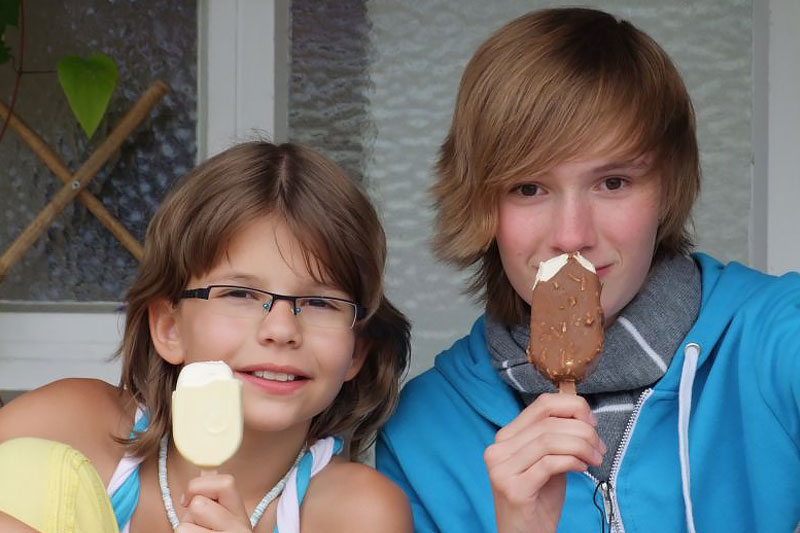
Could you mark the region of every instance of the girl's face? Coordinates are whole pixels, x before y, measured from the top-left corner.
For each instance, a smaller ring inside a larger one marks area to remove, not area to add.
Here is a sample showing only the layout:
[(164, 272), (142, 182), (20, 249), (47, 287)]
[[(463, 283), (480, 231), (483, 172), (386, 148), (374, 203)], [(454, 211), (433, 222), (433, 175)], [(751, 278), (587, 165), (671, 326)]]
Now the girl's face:
[(649, 271), (654, 253), (660, 210), (660, 178), (651, 168), (649, 158), (645, 156), (636, 158), (591, 155), (562, 163), (541, 174), (520, 179), (504, 191), (499, 204), (499, 220), (496, 239), (504, 270), (515, 291), (529, 304), (531, 300), (531, 289), (540, 262), (562, 253), (578, 251), (594, 264), (602, 284), (601, 302), (608, 327), (641, 288)]
[[(292, 313), (290, 301), (274, 300), (271, 310), (253, 313), (248, 317), (233, 317), (222, 314), (213, 302), (200, 299), (184, 299), (175, 307), (151, 322), (159, 325), (156, 333), (173, 341), (162, 349), (156, 341), (162, 357), (174, 364), (221, 359), (228, 363), (242, 383), (245, 424), (259, 431), (279, 431), (294, 427), (308, 427), (312, 418), (332, 403), (343, 383), (356, 375), (363, 361), (353, 329), (347, 327), (329, 328), (309, 325)], [(349, 295), (335, 287), (316, 282), (306, 268), (300, 245), (279, 217), (265, 216), (245, 226), (230, 243), (221, 262), (205, 275), (191, 279), (186, 289), (202, 288), (217, 284), (243, 286), (291, 296), (324, 296), (351, 299)], [(232, 297), (241, 299), (241, 294), (235, 292)]]

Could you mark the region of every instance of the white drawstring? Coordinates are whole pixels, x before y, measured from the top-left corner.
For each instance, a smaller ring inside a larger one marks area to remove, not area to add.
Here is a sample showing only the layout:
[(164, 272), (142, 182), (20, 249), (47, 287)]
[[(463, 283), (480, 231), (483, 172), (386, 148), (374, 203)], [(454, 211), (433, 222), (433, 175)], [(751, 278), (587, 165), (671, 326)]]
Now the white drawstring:
[(690, 470), (688, 433), (692, 402), (692, 390), (697, 369), (697, 365), (701, 349), (697, 343), (688, 343), (684, 349), (684, 358), (679, 389), (679, 403), (678, 424), (679, 446), (682, 489), (686, 513), (686, 520), (689, 533), (695, 533), (690, 486)]

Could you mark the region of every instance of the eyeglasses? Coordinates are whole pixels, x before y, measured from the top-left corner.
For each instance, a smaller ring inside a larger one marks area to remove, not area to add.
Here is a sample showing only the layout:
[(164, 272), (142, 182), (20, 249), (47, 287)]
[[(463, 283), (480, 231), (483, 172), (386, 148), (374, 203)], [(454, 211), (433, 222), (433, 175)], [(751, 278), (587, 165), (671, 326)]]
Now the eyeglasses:
[(289, 296), (253, 288), (230, 285), (212, 285), (202, 288), (184, 290), (180, 295), (180, 299), (202, 299), (208, 301), (209, 310), (217, 314), (230, 317), (258, 319), (271, 311), (276, 301), (283, 300), (290, 302), (293, 314), (305, 325), (316, 327), (344, 329), (352, 328), (358, 320), (365, 316), (367, 310), (357, 303), (340, 298), (321, 296)]

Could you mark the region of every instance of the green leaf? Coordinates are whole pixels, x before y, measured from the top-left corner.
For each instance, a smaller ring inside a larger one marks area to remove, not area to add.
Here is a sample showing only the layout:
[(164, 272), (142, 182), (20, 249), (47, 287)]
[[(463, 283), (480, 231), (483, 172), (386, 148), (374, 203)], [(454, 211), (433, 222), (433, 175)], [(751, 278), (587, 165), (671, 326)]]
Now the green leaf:
[(7, 47), (4, 42), (6, 26), (11, 26), (18, 27), (19, 6), (20, 0), (0, 0), (0, 65), (6, 63), (10, 57), (10, 48)]
[(19, 5), (21, 0), (0, 0), (0, 36), (2, 36), (6, 25), (18, 27)]
[(76, 55), (67, 55), (60, 60), (57, 67), (59, 80), (72, 110), (75, 116), (88, 138), (92, 137), (106, 110), (118, 76), (117, 68), (113, 60), (105, 54), (95, 53), (86, 60)]
[(0, 65), (1, 65), (7, 62), (11, 56), (10, 55), (10, 49), (7, 47), (1, 42), (0, 43)]

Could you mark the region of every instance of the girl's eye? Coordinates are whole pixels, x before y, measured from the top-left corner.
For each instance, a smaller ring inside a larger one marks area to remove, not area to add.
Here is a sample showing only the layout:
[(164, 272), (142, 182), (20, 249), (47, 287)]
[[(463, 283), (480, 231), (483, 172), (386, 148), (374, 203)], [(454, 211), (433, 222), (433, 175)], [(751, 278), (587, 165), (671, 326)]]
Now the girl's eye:
[(228, 289), (218, 295), (221, 297), (239, 299), (258, 299), (256, 294), (251, 291), (249, 291), (242, 289)]
[(345, 306), (338, 301), (320, 297), (316, 298), (312, 297), (310, 298), (305, 298), (297, 302), (299, 307), (308, 308), (314, 308), (317, 310), (339, 311)]
[(603, 183), (604, 189), (611, 191), (615, 191), (623, 188), (627, 183), (625, 178), (619, 177), (611, 177), (604, 179)]
[(540, 187), (533, 183), (523, 183), (515, 186), (512, 190), (512, 192), (521, 196), (525, 196), (529, 197), (536, 196), (540, 193)]

